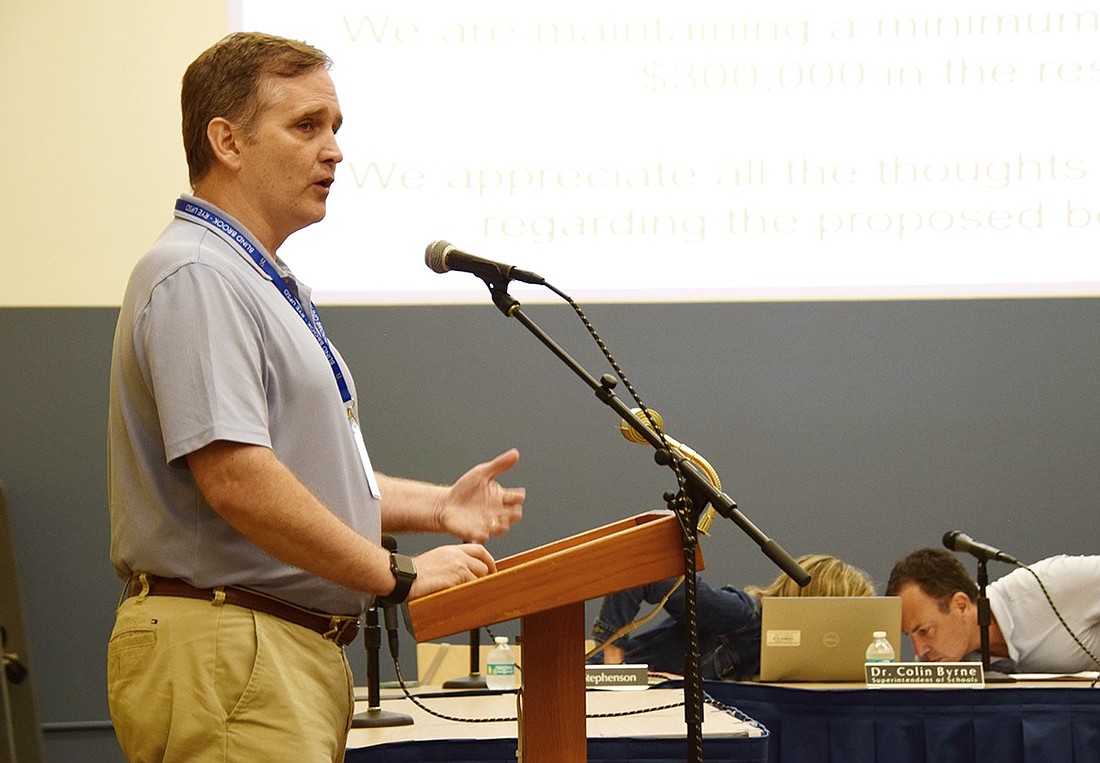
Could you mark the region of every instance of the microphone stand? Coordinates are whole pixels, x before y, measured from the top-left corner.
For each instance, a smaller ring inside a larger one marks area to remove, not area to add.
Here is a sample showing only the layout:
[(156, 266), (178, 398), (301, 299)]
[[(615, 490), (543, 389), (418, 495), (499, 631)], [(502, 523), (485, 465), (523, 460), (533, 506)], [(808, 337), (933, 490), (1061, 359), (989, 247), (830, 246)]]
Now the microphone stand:
[(468, 632), (469, 652), (469, 671), (467, 676), (446, 680), (442, 685), (443, 689), (453, 689), (474, 690), (487, 689), (486, 679), (480, 673), (480, 628), (473, 628)]
[[(366, 650), (368, 701), (368, 710), (353, 715), (352, 728), (370, 728), (409, 725), (413, 724), (413, 718), (407, 714), (383, 710), (380, 705), (380, 679), (379, 660), (381, 645), (381, 629), (379, 625), (378, 607), (373, 605), (367, 611), (365, 617), (364, 639)], [(384, 535), (382, 539), (383, 545), (390, 551), (396, 550), (396, 541), (390, 536)], [(392, 619), (395, 623), (395, 605), (383, 605), (387, 612), (387, 625)], [(390, 647), (395, 661), (397, 657), (395, 637), (391, 635)]]
[(6, 651), (7, 645), (7, 633), (0, 624), (0, 656), (2, 656), (2, 672), (0, 672), (0, 708), (4, 731), (2, 737), (5, 741), (4, 750), (7, 754), (7, 759), (15, 763), (18, 759), (16, 744), (15, 728), (13, 720), (13, 705), (10, 694), (8, 684), (21, 684), (27, 674), (27, 669), (20, 659), (18, 654)]
[(988, 583), (987, 558), (980, 557), (977, 562), (977, 575), (978, 597), (976, 603), (980, 637), (980, 653), (984, 680), (988, 683), (1011, 683), (1015, 681), (1012, 677), (1001, 672), (991, 670), (990, 637), (990, 627), (992, 620), (990, 603), (986, 591)]
[(739, 511), (734, 501), (714, 485), (699, 469), (676, 450), (668, 448), (657, 433), (650, 429), (613, 391), (618, 381), (608, 373), (598, 381), (522, 311), (520, 303), (507, 293), (508, 278), (482, 277), (497, 308), (507, 317), (515, 318), (560, 359), (593, 390), (597, 398), (614, 411), (655, 449), (654, 459), (660, 465), (670, 467), (683, 481), (679, 494), (665, 493), (666, 500), (678, 517), (681, 528), (685, 575), (685, 633), (686, 639), (684, 688), (689, 762), (702, 761), (702, 731), (703, 697), (698, 651), (696, 552), (698, 542), (697, 527), (699, 516), (708, 504), (725, 517), (733, 521), (785, 572), (802, 587), (810, 581), (810, 575), (777, 543), (765, 535)]
[(468, 676), (446, 680), (441, 687), (445, 689), (464, 689), (468, 690), (487, 689), (487, 684), (484, 676), (480, 674), (480, 627), (469, 630), (469, 671)]
[(352, 728), (370, 728), (409, 725), (413, 723), (412, 717), (406, 714), (381, 709), (380, 697), (379, 656), (381, 641), (381, 630), (379, 623), (377, 607), (372, 607), (366, 611), (364, 635), (367, 655), (368, 710), (353, 715)]
[(980, 634), (980, 649), (983, 672), (989, 672), (991, 663), (989, 630), (991, 622), (990, 602), (986, 594), (986, 589), (988, 582), (987, 560), (981, 557), (977, 563), (977, 580), (978, 588), (977, 611)]

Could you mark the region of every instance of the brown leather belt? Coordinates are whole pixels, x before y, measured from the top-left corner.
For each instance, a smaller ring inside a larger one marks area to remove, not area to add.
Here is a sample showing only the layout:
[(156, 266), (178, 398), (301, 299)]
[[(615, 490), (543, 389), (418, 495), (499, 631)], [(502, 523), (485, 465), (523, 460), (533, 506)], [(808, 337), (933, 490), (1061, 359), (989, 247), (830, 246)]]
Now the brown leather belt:
[(210, 589), (197, 588), (182, 580), (146, 574), (135, 574), (127, 583), (123, 599), (141, 595), (173, 596), (225, 603), (265, 613), (310, 629), (344, 647), (354, 640), (359, 630), (359, 622), (357, 616), (331, 615), (306, 609), (267, 595), (234, 586), (226, 586)]

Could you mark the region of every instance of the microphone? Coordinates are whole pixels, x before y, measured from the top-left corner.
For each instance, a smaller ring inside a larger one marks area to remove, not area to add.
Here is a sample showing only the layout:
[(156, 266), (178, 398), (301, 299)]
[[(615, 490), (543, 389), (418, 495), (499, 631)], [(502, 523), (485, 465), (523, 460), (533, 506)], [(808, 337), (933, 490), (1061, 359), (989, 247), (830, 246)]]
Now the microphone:
[(425, 252), (425, 262), (430, 269), (440, 274), (452, 271), (459, 271), (474, 274), (487, 283), (514, 280), (530, 284), (543, 284), (545, 279), (535, 273), (519, 269), (513, 266), (484, 259), (460, 250), (447, 241), (439, 240), (428, 245)]
[(968, 535), (958, 530), (953, 530), (945, 533), (942, 540), (944, 546), (948, 549), (959, 552), (967, 552), (980, 559), (999, 561), (1013, 565), (1022, 566), (1016, 558), (996, 548), (974, 540)]

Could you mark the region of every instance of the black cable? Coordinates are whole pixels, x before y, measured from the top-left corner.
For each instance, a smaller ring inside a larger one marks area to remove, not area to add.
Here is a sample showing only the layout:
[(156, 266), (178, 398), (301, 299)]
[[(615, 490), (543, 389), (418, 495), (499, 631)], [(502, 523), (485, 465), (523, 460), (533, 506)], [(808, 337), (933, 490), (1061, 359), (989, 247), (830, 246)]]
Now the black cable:
[[(651, 415), (650, 410), (642, 401), (639, 394), (627, 377), (625, 373), (579, 304), (569, 295), (547, 282), (542, 285), (563, 299), (574, 311), (614, 371), (617, 377), (621, 380), (631, 397), (637, 404), (650, 427), (657, 435), (666, 450), (673, 451), (666, 439), (662, 428), (658, 426)], [(673, 460), (672, 467), (676, 477), (679, 490), (682, 494), (685, 484), (685, 479), (680, 471), (678, 462)]]
[[(406, 698), (419, 708), (430, 715), (443, 720), (464, 723), (517, 722), (518, 718), (514, 716), (508, 717), (467, 718), (452, 716), (438, 712), (430, 708), (409, 691), (398, 660), (394, 659), (394, 664), (399, 684)], [(585, 718), (605, 718), (638, 715), (670, 709), (683, 706), (684, 702), (681, 701), (667, 704), (633, 710), (591, 714), (586, 714)], [(708, 699), (711, 704), (716, 704), (716, 701)], [(508, 690), (501, 693), (513, 693)]]

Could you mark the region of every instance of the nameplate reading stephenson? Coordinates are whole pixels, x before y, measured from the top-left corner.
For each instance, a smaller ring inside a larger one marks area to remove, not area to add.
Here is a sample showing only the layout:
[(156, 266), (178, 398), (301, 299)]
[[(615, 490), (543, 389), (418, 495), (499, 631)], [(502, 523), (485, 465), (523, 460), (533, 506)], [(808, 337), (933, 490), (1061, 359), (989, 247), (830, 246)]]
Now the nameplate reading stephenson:
[(644, 664), (613, 664), (611, 665), (585, 665), (586, 677), (586, 688), (597, 689), (614, 689), (618, 690), (631, 689), (648, 689), (648, 666)]

